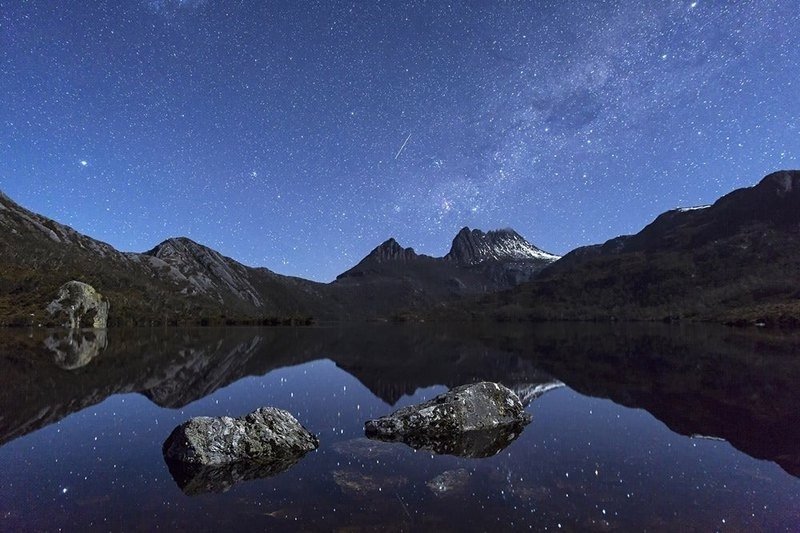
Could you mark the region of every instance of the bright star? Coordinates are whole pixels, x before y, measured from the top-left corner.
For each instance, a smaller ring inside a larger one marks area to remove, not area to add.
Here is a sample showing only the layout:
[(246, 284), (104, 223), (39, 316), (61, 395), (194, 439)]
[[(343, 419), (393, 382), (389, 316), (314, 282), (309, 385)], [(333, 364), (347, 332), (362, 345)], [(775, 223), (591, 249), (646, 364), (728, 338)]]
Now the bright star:
[(85, 167), (88, 166), (88, 161), (84, 160), (81, 160), (80, 163), (80, 165)]

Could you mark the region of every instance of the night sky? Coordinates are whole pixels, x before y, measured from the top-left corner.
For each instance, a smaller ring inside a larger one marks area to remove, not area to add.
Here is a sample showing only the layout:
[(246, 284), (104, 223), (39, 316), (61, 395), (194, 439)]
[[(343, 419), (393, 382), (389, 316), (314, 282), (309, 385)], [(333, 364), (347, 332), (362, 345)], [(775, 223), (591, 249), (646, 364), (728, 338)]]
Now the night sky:
[(390, 235), (419, 252), (443, 256), (458, 229), (513, 227), (537, 246), (555, 253), (637, 231), (665, 209), (708, 203), (732, 189), (752, 184), (772, 170), (800, 167), (800, 49), (796, 41), (800, 15), (797, 0), (636, 2), (607, 1), (433, 2), (414, 1), (346, 2), (172, 0), (67, 2), (0, 0), (0, 189), (25, 206), (126, 251), (145, 251), (168, 237), (187, 236), (250, 265), (324, 281), (333, 279)]

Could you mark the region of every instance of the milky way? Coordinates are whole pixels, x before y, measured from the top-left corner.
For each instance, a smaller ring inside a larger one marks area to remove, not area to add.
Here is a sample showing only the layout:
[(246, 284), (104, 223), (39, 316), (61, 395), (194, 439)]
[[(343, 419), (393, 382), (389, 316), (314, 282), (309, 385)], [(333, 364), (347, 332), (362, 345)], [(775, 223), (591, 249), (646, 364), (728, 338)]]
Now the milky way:
[(0, 188), (20, 203), (124, 250), (145, 251), (167, 237), (184, 235), (246, 263), (294, 275), (329, 281), (390, 235), (424, 253), (443, 255), (459, 227), (513, 227), (539, 247), (558, 253), (639, 229), (666, 209), (708, 203), (733, 188), (749, 185), (771, 170), (800, 167), (800, 50), (792, 37), (800, 24), (796, 1), (574, 2), (284, 2), (196, 0), (151, 0), (138, 2), (0, 2)]

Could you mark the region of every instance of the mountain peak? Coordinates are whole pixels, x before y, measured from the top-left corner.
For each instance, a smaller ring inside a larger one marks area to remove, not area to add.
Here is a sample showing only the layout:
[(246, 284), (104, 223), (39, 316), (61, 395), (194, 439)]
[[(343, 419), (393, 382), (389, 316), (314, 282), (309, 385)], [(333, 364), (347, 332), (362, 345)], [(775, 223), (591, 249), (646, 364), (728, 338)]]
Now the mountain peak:
[(403, 261), (412, 260), (419, 256), (412, 248), (403, 248), (394, 238), (390, 238), (384, 242), (373, 250), (367, 257), (379, 262), (394, 261)]
[(183, 236), (177, 237), (172, 237), (165, 240), (162, 244), (168, 243), (173, 244), (180, 244), (186, 246), (204, 246), (187, 237)]
[(143, 253), (154, 256), (160, 257), (166, 254), (171, 254), (189, 252), (189, 253), (208, 250), (213, 252), (213, 250), (187, 237), (180, 236), (168, 238), (157, 245), (152, 249)]
[(469, 265), (477, 264), (489, 260), (536, 260), (546, 262), (555, 261), (559, 257), (543, 251), (531, 244), (514, 230), (509, 228), (490, 231), (486, 233), (478, 229), (463, 227), (453, 240), (449, 253), (445, 256), (446, 260)]
[(229, 292), (257, 307), (263, 307), (266, 302), (250, 282), (247, 267), (230, 258), (224, 256), (219, 252), (185, 237), (174, 237), (166, 240), (143, 254), (163, 261), (172, 267), (189, 282), (192, 291), (208, 295), (223, 303), (223, 292)]

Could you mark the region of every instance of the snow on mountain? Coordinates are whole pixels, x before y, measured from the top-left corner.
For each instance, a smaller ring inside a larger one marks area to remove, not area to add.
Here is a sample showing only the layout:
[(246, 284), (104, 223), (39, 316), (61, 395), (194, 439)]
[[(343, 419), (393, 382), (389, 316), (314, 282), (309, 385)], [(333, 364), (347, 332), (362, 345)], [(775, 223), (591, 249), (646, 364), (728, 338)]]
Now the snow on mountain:
[(677, 211), (682, 212), (701, 210), (710, 207), (710, 205), (698, 205), (700, 206), (681, 207), (677, 208)]
[(550, 263), (560, 258), (558, 256), (544, 251), (533, 245), (512, 229), (505, 229), (490, 231), (486, 233), (477, 229), (471, 230), (465, 226), (456, 236), (453, 241), (450, 252), (444, 258), (461, 264), (474, 265), (490, 260), (499, 261), (535, 261), (545, 263)]

